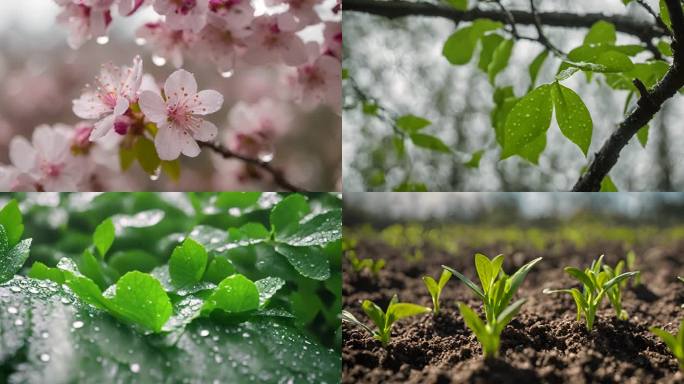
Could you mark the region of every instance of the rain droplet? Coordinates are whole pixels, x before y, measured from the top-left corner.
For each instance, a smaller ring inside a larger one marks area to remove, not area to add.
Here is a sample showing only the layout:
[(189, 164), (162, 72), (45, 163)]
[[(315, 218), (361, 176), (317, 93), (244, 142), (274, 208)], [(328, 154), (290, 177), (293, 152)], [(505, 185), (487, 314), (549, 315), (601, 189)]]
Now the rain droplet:
[(156, 181), (160, 178), (161, 172), (161, 167), (158, 167), (150, 176), (150, 180), (155, 181)]
[(23, 320), (19, 319), (16, 319), (14, 323), (14, 324), (18, 326), (23, 325)]
[(223, 78), (229, 78), (233, 76), (234, 72), (234, 70), (227, 70), (229, 71), (224, 71), (220, 73)]
[(134, 373), (138, 373), (140, 370), (140, 365), (137, 363), (134, 363), (130, 364), (130, 370)]
[(218, 354), (214, 356), (214, 358), (215, 362), (219, 364), (223, 362), (223, 358), (219, 355)]
[(103, 45), (107, 44), (109, 41), (109, 37), (107, 36), (101, 36), (97, 38), (96, 41), (98, 44)]
[(145, 45), (146, 43), (146, 39), (142, 38), (143, 37), (139, 37), (135, 39), (135, 41), (136, 45), (141, 46)]
[(204, 329), (200, 331), (200, 336), (205, 337), (209, 335), (209, 331), (205, 329)]
[(229, 209), (228, 212), (230, 215), (236, 217), (240, 215), (240, 209), (236, 207), (233, 207)]
[(70, 304), (70, 300), (68, 298), (64, 297), (61, 300), (62, 303), (65, 304)]
[(33, 294), (38, 294), (40, 292), (37, 288), (33, 287), (31, 287), (30, 289), (29, 287), (29, 292)]
[(50, 361), (50, 355), (46, 353), (44, 353), (39, 356), (39, 357), (42, 362), (46, 362)]
[(274, 153), (271, 151), (266, 151), (266, 150), (258, 153), (258, 157), (262, 162), (266, 162), (267, 163), (272, 161), (274, 157)]
[(43, 339), (47, 339), (49, 337), (49, 333), (47, 331), (43, 331), (41, 334), (41, 336)]
[(16, 293), (21, 292), (21, 288), (16, 286), (14, 286), (10, 287), (10, 289), (11, 291)]
[(82, 321), (78, 320), (72, 323), (73, 328), (78, 329), (82, 328), (84, 325), (84, 323)]
[(164, 66), (166, 63), (166, 59), (162, 57), (157, 55), (153, 55), (152, 58), (153, 63), (158, 66)]
[(17, 308), (11, 306), (7, 309), (10, 314), (17, 314), (18, 312)]

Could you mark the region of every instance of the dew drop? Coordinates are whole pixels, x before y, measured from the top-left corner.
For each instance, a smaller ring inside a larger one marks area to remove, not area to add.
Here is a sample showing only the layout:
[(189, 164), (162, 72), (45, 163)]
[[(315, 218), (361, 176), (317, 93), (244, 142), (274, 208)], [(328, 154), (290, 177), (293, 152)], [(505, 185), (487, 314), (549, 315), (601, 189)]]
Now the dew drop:
[(84, 325), (84, 323), (82, 321), (78, 320), (72, 323), (73, 328), (78, 329), (82, 328)]
[(161, 172), (161, 167), (158, 167), (150, 176), (150, 180), (155, 181), (156, 181), (160, 178)]
[(240, 209), (236, 207), (233, 207), (229, 209), (228, 212), (230, 215), (236, 217), (240, 215)]
[(132, 363), (131, 365), (130, 363), (130, 368), (131, 372), (136, 373), (138, 373), (140, 370), (140, 365), (137, 363)]
[(64, 297), (61, 300), (62, 303), (65, 304), (70, 304), (70, 300), (68, 298)]
[(223, 362), (223, 358), (219, 355), (218, 354), (214, 356), (214, 361), (219, 364)]
[(200, 335), (201, 337), (205, 337), (209, 335), (209, 331), (205, 329), (204, 329), (200, 331)]
[(43, 331), (41, 334), (41, 336), (43, 339), (47, 339), (49, 337), (49, 333), (47, 331)]
[(44, 353), (39, 356), (39, 357), (42, 362), (46, 362), (50, 361), (50, 355), (46, 353)]
[(11, 314), (17, 314), (18, 312), (17, 308), (11, 306), (9, 307), (8, 307), (7, 311)]
[(109, 41), (109, 37), (107, 36), (101, 36), (97, 38), (96, 41), (98, 44), (103, 45), (107, 44)]
[(135, 39), (135, 41), (136, 45), (141, 46), (145, 45), (146, 43), (146, 39), (142, 38), (143, 37), (139, 37)]
[(274, 155), (272, 151), (262, 151), (257, 155), (260, 161), (267, 163), (272, 161), (274, 157)]
[(153, 63), (158, 66), (164, 66), (166, 63), (166, 59), (162, 57), (157, 55), (153, 55), (152, 58)]
[(23, 320), (19, 319), (16, 319), (14, 323), (15, 325), (19, 326), (23, 325)]
[(224, 71), (219, 74), (224, 78), (229, 78), (233, 76), (234, 72), (234, 70), (227, 70), (229, 71)]

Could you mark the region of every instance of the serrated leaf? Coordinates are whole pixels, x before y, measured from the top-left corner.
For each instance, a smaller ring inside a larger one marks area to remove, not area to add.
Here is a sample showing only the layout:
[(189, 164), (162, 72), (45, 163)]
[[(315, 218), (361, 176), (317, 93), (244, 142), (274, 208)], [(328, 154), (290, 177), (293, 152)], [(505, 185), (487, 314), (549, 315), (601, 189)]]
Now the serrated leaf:
[(115, 237), (115, 228), (111, 218), (108, 218), (101, 223), (97, 226), (93, 235), (93, 243), (97, 249), (101, 257), (104, 257), (112, 245)]
[(238, 314), (256, 310), (259, 306), (259, 292), (255, 284), (251, 280), (240, 274), (234, 274), (224, 279), (214, 291), (207, 299), (201, 311), (211, 312), (217, 308), (229, 314)]
[(573, 90), (562, 85), (556, 82), (552, 90), (552, 95), (555, 111), (556, 119), (562, 133), (571, 141), (577, 145), (586, 157), (591, 141), (593, 129), (593, 124), (590, 113), (581, 98)]
[(274, 249), (280, 254), (286, 257), (292, 266), (302, 275), (315, 280), (327, 280), (330, 276), (330, 268), (328, 259), (319, 247), (295, 247), (284, 244), (277, 244)]
[(187, 287), (199, 282), (204, 274), (208, 258), (207, 252), (203, 246), (192, 239), (188, 238), (180, 245), (175, 248), (169, 260), (169, 273), (173, 284), (177, 287)]
[(409, 134), (414, 133), (430, 125), (431, 123), (430, 121), (424, 118), (413, 115), (403, 115), (396, 120), (396, 124), (397, 128)]
[(410, 138), (414, 145), (424, 148), (432, 150), (438, 152), (447, 153), (451, 153), (451, 149), (437, 137), (430, 135), (418, 133), (410, 134)]
[(7, 237), (8, 243), (10, 248), (15, 246), (19, 241), (24, 231), (24, 226), (22, 220), (22, 215), (18, 205), (17, 201), (13, 199), (8, 202), (0, 211), (0, 224), (4, 227)]
[(494, 85), (496, 76), (503, 70), (505, 69), (508, 64), (512, 51), (514, 44), (514, 40), (505, 40), (494, 50), (491, 62), (488, 67), (488, 75), (490, 84)]
[(513, 107), (509, 113), (504, 126), (504, 143), (502, 155), (502, 160), (515, 154), (519, 155), (535, 163), (546, 144), (545, 137), (550, 124), (553, 107), (551, 96), (551, 85), (546, 84), (536, 88), (518, 101)]

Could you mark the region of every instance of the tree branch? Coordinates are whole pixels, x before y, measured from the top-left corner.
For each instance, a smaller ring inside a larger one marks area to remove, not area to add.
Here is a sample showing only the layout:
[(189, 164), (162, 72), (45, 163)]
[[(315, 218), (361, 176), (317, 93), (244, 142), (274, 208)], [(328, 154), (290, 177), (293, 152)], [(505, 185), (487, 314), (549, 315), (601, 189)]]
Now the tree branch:
[(673, 64), (663, 78), (650, 90), (646, 90), (643, 84), (638, 79), (634, 82), (641, 95), (636, 108), (619, 126), (617, 130), (611, 135), (596, 154), (587, 171), (582, 175), (573, 188), (573, 191), (599, 191), (602, 180), (616, 163), (620, 152), (637, 131), (647, 124), (659, 110), (665, 101), (675, 95), (678, 90), (684, 86), (684, 50), (679, 49), (680, 42), (684, 42), (684, 16), (679, 0), (665, 0), (672, 22), (674, 38), (673, 46), (674, 52)]
[[(352, 11), (373, 14), (390, 18), (396, 18), (408, 16), (422, 16), (446, 18), (456, 21), (470, 21), (480, 18), (486, 18), (506, 23), (508, 19), (506, 13), (500, 10), (483, 10), (475, 8), (463, 12), (444, 5), (438, 5), (422, 2), (412, 2), (401, 0), (386, 1), (382, 0), (344, 0), (343, 12)], [(550, 26), (578, 28), (588, 28), (596, 22), (602, 20), (613, 23), (618, 31), (636, 36), (641, 39), (668, 36), (668, 32), (653, 24), (636, 20), (628, 16), (618, 15), (607, 15), (600, 13), (578, 14), (563, 12), (545, 12), (537, 14), (542, 25)], [(534, 25), (535, 17), (531, 12), (519, 10), (509, 10), (517, 25)]]
[(247, 164), (254, 166), (263, 170), (270, 174), (277, 185), (286, 190), (296, 192), (306, 192), (306, 189), (298, 187), (292, 184), (286, 179), (281, 171), (273, 167), (269, 162), (261, 161), (261, 160), (248, 157), (233, 152), (216, 142), (197, 142), (200, 146), (214, 151), (226, 159), (237, 159), (242, 161)]

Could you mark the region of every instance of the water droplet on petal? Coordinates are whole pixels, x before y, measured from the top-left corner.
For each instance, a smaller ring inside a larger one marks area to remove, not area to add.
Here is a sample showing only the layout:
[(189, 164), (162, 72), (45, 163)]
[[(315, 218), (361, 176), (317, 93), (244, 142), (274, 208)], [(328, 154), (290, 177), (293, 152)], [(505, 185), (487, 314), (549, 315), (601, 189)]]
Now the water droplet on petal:
[(135, 39), (135, 41), (136, 45), (141, 46), (145, 45), (146, 43), (146, 39), (142, 38), (143, 37), (139, 37)]
[(272, 161), (274, 157), (274, 155), (273, 151), (267, 150), (257, 153), (259, 154), (257, 155), (260, 161), (265, 162), (267, 163)]
[(109, 41), (109, 37), (107, 36), (99, 36), (101, 37), (97, 37), (96, 42), (101, 45), (104, 45), (108, 43)]
[(219, 74), (224, 78), (229, 78), (233, 76), (234, 72), (234, 70), (227, 70), (229, 71), (224, 71)]
[(166, 63), (166, 59), (162, 57), (157, 55), (153, 55), (152, 58), (153, 63), (158, 66), (164, 66)]

